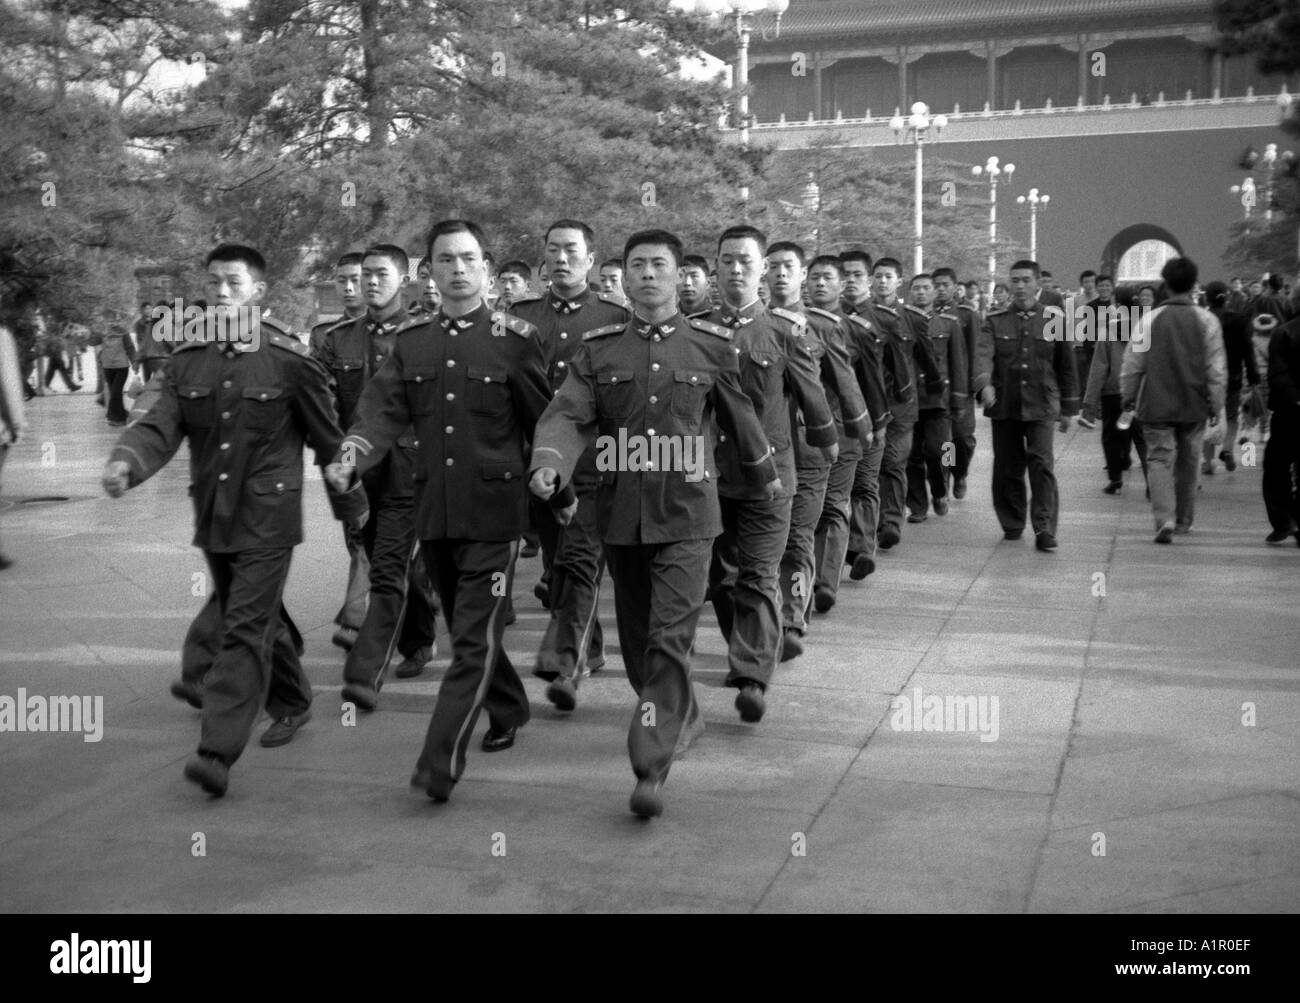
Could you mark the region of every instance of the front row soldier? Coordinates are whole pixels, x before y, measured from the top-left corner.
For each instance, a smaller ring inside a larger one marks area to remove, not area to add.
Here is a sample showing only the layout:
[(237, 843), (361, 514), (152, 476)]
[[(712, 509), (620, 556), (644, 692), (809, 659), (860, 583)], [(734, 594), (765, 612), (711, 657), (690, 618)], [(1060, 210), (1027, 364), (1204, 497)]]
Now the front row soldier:
[(531, 462), (530, 489), (544, 500), (567, 482), (590, 445), (636, 444), (601, 483), (598, 496), (599, 522), (615, 593), (615, 605), (622, 655), (637, 698), (627, 744), (637, 782), (630, 800), (631, 812), (646, 819), (663, 813), (661, 789), (673, 760), (704, 728), (690, 678), (690, 655), (703, 602), (713, 540), (722, 529), (711, 427), (713, 416), (754, 483), (774, 493), (781, 488), (765, 435), (749, 399), (742, 390), (731, 330), (699, 318), (687, 320), (678, 310), (676, 282), (684, 254), (680, 240), (668, 231), (648, 230), (631, 235), (625, 247), (626, 285), (635, 312), (630, 322), (590, 331), (572, 362), (569, 377), (537, 426)]
[[(1034, 531), (1037, 550), (1055, 551), (1059, 498), (1054, 471), (1054, 426), (1059, 418), (1059, 431), (1068, 431), (1070, 417), (1078, 413), (1080, 405), (1072, 343), (1062, 338), (1050, 340), (1043, 334), (1056, 306), (1044, 306), (1039, 297), (1039, 265), (1025, 258), (1012, 264), (1009, 277), (1014, 300), (1008, 308), (991, 312), (982, 325), (972, 383), (992, 424), (993, 464), (992, 489), (994, 506), (1006, 540), (1020, 540), (1028, 517)], [(1027, 506), (1025, 482), (1026, 467), (1033, 501)]]
[[(526, 447), (550, 398), (543, 350), (533, 325), (508, 314), (489, 310), (482, 299), (488, 284), (484, 234), (475, 223), (452, 219), (434, 224), (427, 243), (432, 272), (443, 299), (438, 314), (401, 330), (385, 363), (363, 391), (353, 424), (326, 476), (337, 489), (343, 490), (378, 466), (413, 425), (417, 444), (413, 478), (418, 485), (415, 524), (429, 571), (441, 598), (451, 638), (452, 661), (444, 676), (412, 782), (436, 801), (446, 801), (464, 771), (467, 748), (478, 716), (486, 703), (490, 726), (481, 746), (487, 753), (512, 747), (517, 729), (531, 718), (527, 694), (502, 645), (515, 562), (526, 517)], [(569, 519), (576, 504), (570, 491), (555, 499), (556, 518)]]
[[(221, 613), (220, 648), (202, 680), (202, 731), (198, 751), (185, 765), (185, 777), (218, 797), (227, 790), (229, 769), (243, 752), (264, 703), (276, 719), (262, 744), (283, 744), (310, 718), (311, 687), (302, 672), (293, 644), (276, 643), (285, 631), (281, 603), (293, 548), (302, 541), (302, 453), (304, 441), (311, 445), (323, 467), (342, 441), (324, 371), (300, 341), (263, 318), (260, 337), (246, 342), (203, 340), (178, 345), (163, 376), (160, 396), (148, 414), (122, 434), (102, 474), (104, 491), (115, 498), (157, 473), (188, 438), (196, 525), (194, 544), (203, 549), (212, 576)], [(264, 259), (256, 249), (226, 243), (207, 255), (209, 300), (221, 314), (256, 318), (266, 288)], [(330, 493), (335, 516), (360, 527), (368, 517), (364, 492)]]

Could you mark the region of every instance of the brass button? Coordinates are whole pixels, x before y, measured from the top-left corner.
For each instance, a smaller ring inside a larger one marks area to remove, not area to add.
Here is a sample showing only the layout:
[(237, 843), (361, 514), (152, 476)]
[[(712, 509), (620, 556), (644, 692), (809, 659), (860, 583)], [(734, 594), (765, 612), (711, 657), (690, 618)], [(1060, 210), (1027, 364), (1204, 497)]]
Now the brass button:
[(504, 475), (504, 479), (508, 481), (512, 478), (512, 473), (508, 470)]
[(259, 400), (260, 399), (263, 400), (267, 399), (267, 395), (264, 391), (260, 396)]
[(720, 434), (719, 437), (719, 442), (725, 442), (726, 440), (726, 435), (724, 434)]
[(662, 340), (661, 335), (656, 332), (653, 336), (652, 340), (657, 342)]
[(223, 388), (229, 389), (232, 385), (232, 381), (226, 379), (222, 384)]
[(277, 491), (284, 491), (284, 486), (283, 482), (277, 482), (276, 487)]
[(661, 366), (659, 363), (653, 363), (651, 366), (651, 370), (656, 372), (660, 370)]
[(447, 458), (445, 462), (446, 466), (450, 467), (454, 465), (454, 458)]
[(698, 382), (698, 377), (696, 376), (692, 376), (690, 382), (694, 384)]
[(615, 384), (619, 381), (617, 376), (613, 376), (612, 378), (611, 376), (611, 384)]
[(566, 340), (568, 336), (567, 332), (561, 332), (560, 335), (561, 340)]
[(223, 472), (218, 475), (218, 480), (223, 482), (229, 479), (229, 473)]
[(561, 369), (566, 367), (566, 363), (563, 361), (561, 361), (557, 363), (557, 368)]
[(230, 443), (224, 442), (220, 444), (220, 450), (228, 450), (230, 447)]
[(455, 360), (449, 359), (446, 364), (448, 368), (454, 368), (455, 364)]
[(454, 433), (454, 427), (450, 425), (445, 427), (445, 433), (449, 435)]
[(647, 429), (647, 435), (650, 436), (654, 436), (656, 431), (652, 428), (648, 428), (650, 429)]
[(453, 401), (455, 397), (454, 393), (447, 393), (446, 396), (446, 400)]
[(653, 404), (657, 404), (658, 400), (658, 397), (652, 394), (649, 398), (649, 403)]
[(484, 383), (489, 383), (492, 381), (490, 376), (486, 376), (482, 379)]
[(415, 380), (417, 383), (421, 383), (423, 379), (423, 377), (421, 376), (417, 376)]
[(224, 420), (229, 420), (231, 416), (231, 412), (227, 411), (221, 412), (221, 418)]

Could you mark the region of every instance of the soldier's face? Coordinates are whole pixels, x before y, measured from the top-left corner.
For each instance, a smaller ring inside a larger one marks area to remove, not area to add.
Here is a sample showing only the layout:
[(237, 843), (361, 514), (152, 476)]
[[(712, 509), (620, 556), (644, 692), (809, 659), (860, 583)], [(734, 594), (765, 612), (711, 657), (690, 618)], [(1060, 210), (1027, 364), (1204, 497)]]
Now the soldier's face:
[(1010, 273), (1010, 286), (1014, 302), (1022, 308), (1027, 308), (1032, 304), (1039, 289), (1039, 281), (1032, 269), (1013, 269)]
[(599, 280), (601, 292), (609, 296), (621, 299), (623, 295), (623, 270), (611, 266), (600, 269)]
[(772, 293), (780, 302), (791, 302), (799, 298), (805, 276), (804, 268), (794, 251), (783, 250), (767, 256), (767, 279)]
[(1231, 280), (1231, 289), (1235, 292), (1241, 292), (1243, 288), (1243, 281), (1239, 278), (1235, 278)]
[(848, 261), (843, 264), (844, 273), (843, 278), (843, 286), (845, 295), (855, 302), (861, 300), (868, 292), (870, 281), (869, 271), (866, 264), (861, 261)]
[(488, 284), (488, 273), (482, 250), (474, 236), (466, 231), (439, 235), (432, 248), (431, 270), (437, 287), (443, 299), (460, 303), (481, 297)]
[(743, 306), (758, 298), (758, 288), (766, 269), (765, 260), (757, 241), (751, 237), (727, 239), (720, 245), (718, 257), (718, 275), (724, 298), (735, 306)]
[(993, 291), (992, 296), (992, 303), (995, 308), (1001, 309), (1006, 307), (1010, 301), (1010, 293), (1008, 288), (1002, 284), (998, 284)]
[(949, 275), (935, 276), (933, 280), (934, 296), (934, 301), (940, 305), (952, 302), (957, 286), (956, 282)]
[(680, 298), (691, 303), (696, 303), (708, 297), (709, 287), (709, 280), (704, 270), (697, 266), (688, 266), (681, 269)]
[(551, 231), (548, 235), (544, 254), (548, 275), (551, 281), (559, 287), (568, 288), (586, 284), (588, 275), (594, 264), (594, 253), (588, 248), (584, 234), (580, 229), (559, 228)]
[(844, 290), (839, 271), (832, 266), (823, 264), (815, 266), (809, 271), (807, 280), (810, 297), (814, 305), (821, 307), (832, 307), (838, 303)]
[(407, 282), (407, 275), (399, 269), (398, 263), (386, 257), (378, 255), (370, 255), (364, 259), (361, 268), (361, 275), (366, 305), (374, 309), (386, 308), (400, 293)]
[(926, 310), (933, 303), (935, 290), (933, 283), (930, 279), (917, 279), (911, 285), (911, 294), (913, 306)]
[(1090, 298), (1097, 293), (1097, 283), (1095, 277), (1089, 276), (1082, 280), (1081, 285), (1085, 296)]
[(427, 265), (422, 264), (418, 272), (418, 280), (421, 286), (421, 301), (426, 310), (432, 311), (437, 309), (441, 302), (441, 297), (433, 278), (431, 270)]
[(520, 275), (512, 272), (498, 277), (503, 298), (512, 303), (526, 296), (528, 292), (528, 285)]
[(335, 281), (345, 310), (354, 310), (360, 308), (362, 304), (361, 279), (362, 269), (360, 264), (355, 263), (336, 267)]
[(634, 305), (649, 310), (676, 303), (679, 269), (670, 247), (659, 244), (644, 244), (631, 248), (626, 264), (628, 295)]
[(209, 264), (206, 286), (208, 302), (217, 307), (236, 307), (259, 303), (266, 292), (266, 283), (256, 278), (250, 271), (246, 263), (241, 261), (229, 262), (215, 261)]
[(885, 302), (892, 300), (900, 283), (900, 277), (897, 271), (891, 266), (878, 266), (874, 268), (871, 278), (871, 290), (873, 299)]

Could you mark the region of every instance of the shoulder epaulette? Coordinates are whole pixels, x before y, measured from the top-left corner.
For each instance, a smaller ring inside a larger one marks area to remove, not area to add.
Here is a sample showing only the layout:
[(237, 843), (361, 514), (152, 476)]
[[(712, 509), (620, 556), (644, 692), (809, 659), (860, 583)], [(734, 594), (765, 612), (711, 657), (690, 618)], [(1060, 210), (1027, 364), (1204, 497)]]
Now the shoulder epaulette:
[(689, 319), (708, 317), (713, 311), (711, 307), (703, 310), (684, 314)]
[(716, 336), (730, 341), (734, 335), (732, 329), (723, 325), (716, 324), (701, 317), (693, 317), (688, 319), (689, 326), (696, 330)]
[(768, 312), (774, 315), (786, 320), (799, 327), (806, 326), (807, 321), (803, 314), (783, 307), (770, 307)]
[(522, 305), (542, 302), (544, 297), (540, 295), (528, 295), (514, 301), (511, 305), (512, 309)]
[(924, 319), (929, 319), (928, 315), (921, 309), (910, 304), (905, 304), (903, 309), (910, 311)]
[(312, 328), (313, 333), (319, 328), (324, 327), (325, 329), (324, 333), (328, 334), (333, 331), (352, 324), (357, 318), (350, 318), (345, 315), (333, 321), (323, 323)]
[(840, 316), (832, 312), (815, 306), (807, 307), (806, 313), (814, 314), (836, 322), (840, 321)]
[(266, 341), (272, 345), (305, 356), (309, 355), (309, 348), (297, 338), (263, 321), (262, 326), (267, 329)]
[(986, 315), (986, 319), (996, 316), (1008, 314), (1008, 308), (993, 309)]
[(599, 292), (596, 297), (602, 301), (618, 307), (626, 312), (631, 313), (626, 304), (604, 292)]
[(623, 324), (612, 324), (603, 326), (584, 333), (583, 338), (584, 341), (623, 332), (627, 326)]
[(956, 304), (958, 309), (964, 309), (969, 311), (973, 313), (979, 313), (975, 308), (964, 302)]
[(393, 331), (394, 335), (402, 333), (417, 327), (423, 326), (432, 323), (435, 319), (435, 315), (431, 313), (422, 313), (408, 318)]
[(846, 319), (850, 322), (854, 323), (869, 331), (874, 329), (870, 319), (857, 314), (846, 315)]
[(883, 304), (873, 303), (871, 305), (872, 309), (883, 311), (897, 317), (898, 314), (895, 308)]
[(534, 325), (523, 319), (501, 311), (494, 311), (491, 316), (491, 320), (494, 326), (499, 322), (510, 330), (524, 338), (532, 337), (538, 331)]

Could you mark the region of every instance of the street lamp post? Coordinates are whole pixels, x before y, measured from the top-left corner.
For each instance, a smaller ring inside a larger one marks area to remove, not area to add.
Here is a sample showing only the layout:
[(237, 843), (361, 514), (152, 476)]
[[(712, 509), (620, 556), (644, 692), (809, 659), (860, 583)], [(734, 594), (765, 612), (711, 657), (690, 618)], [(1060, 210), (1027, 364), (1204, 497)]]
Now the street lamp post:
[(999, 157), (990, 156), (985, 165), (972, 167), (972, 174), (977, 177), (982, 175), (988, 178), (990, 190), (989, 231), (989, 247), (988, 266), (991, 298), (992, 287), (996, 284), (996, 225), (997, 185), (999, 176), (1005, 174), (1009, 183), (1015, 170), (1015, 165), (1010, 163), (1000, 166)]
[[(788, 8), (790, 0), (673, 0), (673, 6), (688, 12), (696, 12), (722, 24), (733, 19), (737, 42), (735, 83), (737, 92), (737, 114), (742, 148), (748, 149), (749, 145), (748, 58), (751, 32), (757, 27), (765, 42), (779, 37), (781, 17)], [(747, 202), (749, 198), (749, 187), (741, 187), (741, 198)]]
[(1253, 177), (1247, 175), (1241, 183), (1230, 187), (1230, 193), (1239, 197), (1243, 208), (1244, 219), (1249, 221), (1256, 202), (1256, 187)]
[(919, 101), (912, 105), (910, 116), (905, 119), (900, 115), (896, 115), (891, 119), (890, 126), (900, 144), (911, 140), (915, 146), (914, 207), (914, 274), (919, 274), (923, 269), (923, 229), (922, 206), (923, 145), (932, 128), (936, 142), (939, 135), (947, 125), (947, 119), (945, 115), (930, 116), (928, 105)]
[(1030, 256), (1032, 260), (1037, 261), (1037, 216), (1040, 210), (1045, 210), (1051, 197), (1040, 193), (1038, 188), (1031, 188), (1027, 196), (1023, 195), (1017, 197), (1017, 204), (1028, 205), (1030, 216)]

